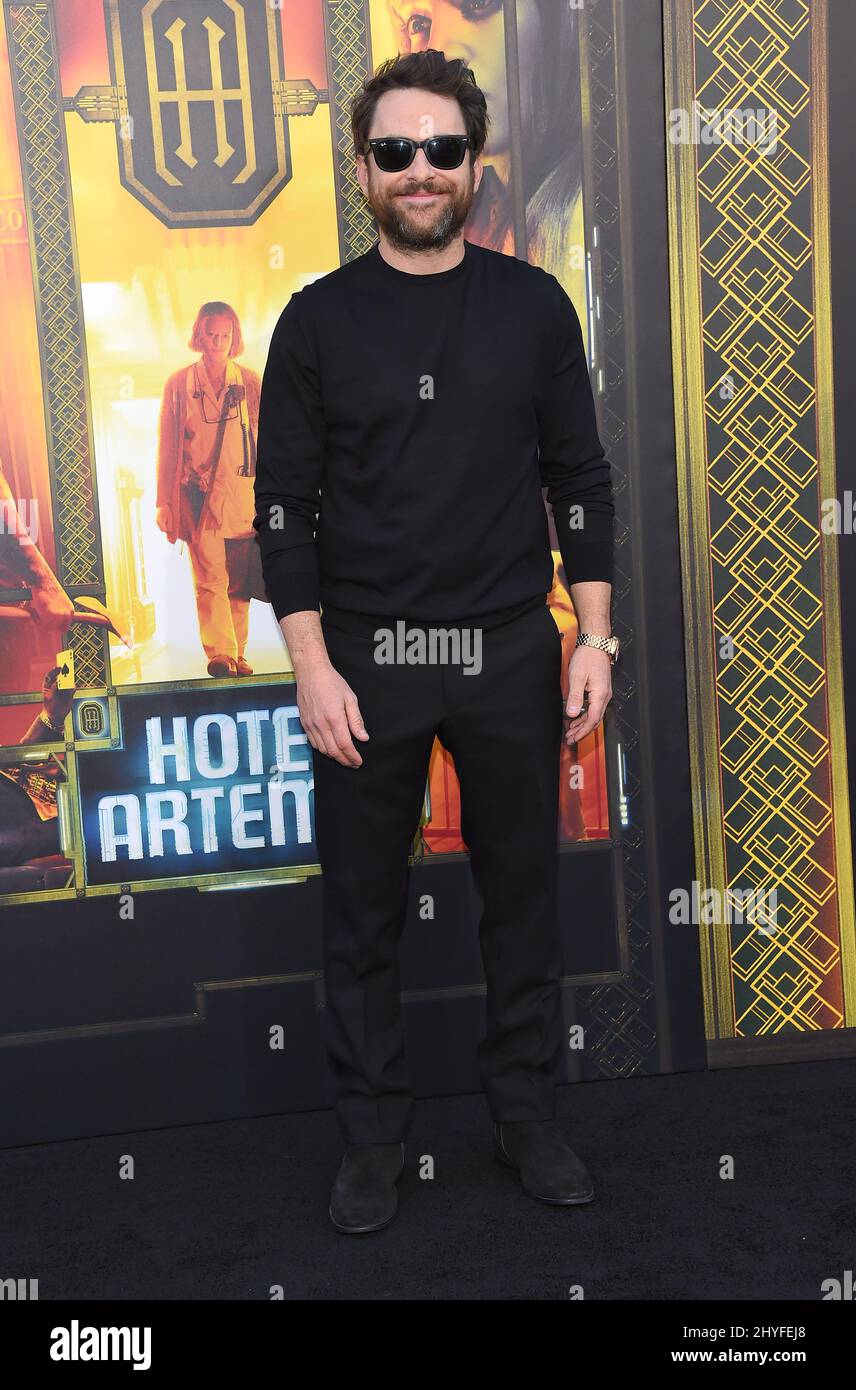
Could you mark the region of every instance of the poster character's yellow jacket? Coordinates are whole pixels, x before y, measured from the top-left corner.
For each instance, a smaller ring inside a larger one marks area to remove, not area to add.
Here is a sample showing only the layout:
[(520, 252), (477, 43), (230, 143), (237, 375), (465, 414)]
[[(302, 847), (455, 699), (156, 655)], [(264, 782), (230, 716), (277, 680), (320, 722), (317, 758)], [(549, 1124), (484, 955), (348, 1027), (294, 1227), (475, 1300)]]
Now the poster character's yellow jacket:
[[(185, 429), (189, 408), (188, 379), (192, 380), (192, 369), (183, 366), (171, 374), (165, 383), (159, 416), (156, 506), (171, 508), (171, 529), (165, 534), (173, 545), (177, 540), (190, 541), (206, 524), (211, 493), (207, 491), (197, 529), (192, 528), (189, 522), (190, 509), (182, 505), (182, 479), (185, 444)], [(229, 369), (246, 388), (246, 413), (253, 436), (257, 438), (261, 377), (248, 366), (240, 366), (230, 358)]]

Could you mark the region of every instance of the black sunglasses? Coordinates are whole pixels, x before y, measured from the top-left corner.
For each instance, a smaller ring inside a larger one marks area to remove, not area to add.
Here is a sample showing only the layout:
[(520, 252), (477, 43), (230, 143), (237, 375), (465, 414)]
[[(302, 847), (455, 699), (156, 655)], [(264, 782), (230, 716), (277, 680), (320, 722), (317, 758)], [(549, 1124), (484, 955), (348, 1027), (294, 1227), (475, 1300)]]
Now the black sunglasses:
[(403, 137), (381, 137), (368, 140), (368, 145), (375, 158), (376, 165), (382, 172), (395, 173), (405, 170), (412, 162), (418, 149), (423, 149), (429, 163), (438, 169), (449, 170), (460, 167), (471, 143), (467, 135), (438, 135), (419, 141)]

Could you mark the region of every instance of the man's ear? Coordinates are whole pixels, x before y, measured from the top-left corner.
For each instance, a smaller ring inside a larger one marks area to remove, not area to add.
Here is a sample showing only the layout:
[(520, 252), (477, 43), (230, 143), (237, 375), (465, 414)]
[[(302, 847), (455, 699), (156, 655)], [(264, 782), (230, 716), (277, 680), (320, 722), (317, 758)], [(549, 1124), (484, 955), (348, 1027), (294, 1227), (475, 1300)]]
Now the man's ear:
[(473, 189), (474, 193), (477, 191), (483, 175), (484, 167), (480, 154), (473, 162)]
[(355, 161), (358, 181), (365, 195), (367, 191), (368, 181), (368, 171), (366, 157), (362, 154), (358, 154)]

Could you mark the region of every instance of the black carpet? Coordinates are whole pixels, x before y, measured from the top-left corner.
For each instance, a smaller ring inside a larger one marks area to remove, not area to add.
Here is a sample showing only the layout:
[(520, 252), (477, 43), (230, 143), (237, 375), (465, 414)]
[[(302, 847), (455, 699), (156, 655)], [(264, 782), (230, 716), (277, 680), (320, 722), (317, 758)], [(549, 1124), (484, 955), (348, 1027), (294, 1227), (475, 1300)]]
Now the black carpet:
[[(855, 1268), (856, 1062), (850, 1060), (717, 1071), (566, 1086), (560, 1090), (558, 1122), (595, 1177), (596, 1197), (589, 1205), (564, 1209), (539, 1204), (523, 1195), (515, 1174), (493, 1163), (490, 1120), (482, 1095), (418, 1101), (399, 1190), (399, 1215), (387, 1230), (362, 1237), (339, 1236), (328, 1223), (327, 1201), (343, 1149), (332, 1111), (241, 1120), (6, 1150), (0, 1153), (3, 1277), (37, 1278), (39, 1300), (129, 1298), (266, 1300), (279, 1284), (286, 1299), (567, 1300), (571, 1286), (581, 1285), (586, 1299), (749, 1300), (770, 1298), (819, 1300), (822, 1282)], [(134, 1157), (135, 1178), (119, 1178), (121, 1155)], [(724, 1154), (734, 1157), (734, 1180), (719, 1177)], [(434, 1158), (434, 1179), (418, 1176), (424, 1154)]]

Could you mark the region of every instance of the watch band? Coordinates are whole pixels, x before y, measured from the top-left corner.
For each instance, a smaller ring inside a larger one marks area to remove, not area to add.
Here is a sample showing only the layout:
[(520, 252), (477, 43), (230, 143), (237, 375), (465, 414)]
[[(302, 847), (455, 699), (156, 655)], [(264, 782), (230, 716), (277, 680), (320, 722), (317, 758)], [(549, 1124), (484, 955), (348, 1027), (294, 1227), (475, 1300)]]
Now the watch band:
[(611, 663), (614, 664), (618, 655), (620, 644), (618, 637), (614, 635), (607, 638), (602, 636), (579, 632), (576, 641), (576, 645), (586, 645), (606, 652), (610, 655)]

